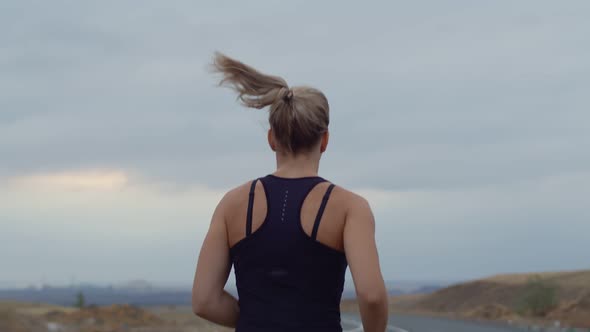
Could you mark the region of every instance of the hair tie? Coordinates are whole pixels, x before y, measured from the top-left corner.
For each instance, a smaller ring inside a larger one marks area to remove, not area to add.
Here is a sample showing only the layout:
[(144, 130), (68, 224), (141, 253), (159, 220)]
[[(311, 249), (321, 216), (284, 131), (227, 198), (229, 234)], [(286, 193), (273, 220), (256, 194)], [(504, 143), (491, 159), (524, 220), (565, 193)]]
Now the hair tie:
[(293, 97), (293, 92), (290, 88), (284, 87), (280, 89), (279, 94), (279, 95), (284, 102), (289, 102)]

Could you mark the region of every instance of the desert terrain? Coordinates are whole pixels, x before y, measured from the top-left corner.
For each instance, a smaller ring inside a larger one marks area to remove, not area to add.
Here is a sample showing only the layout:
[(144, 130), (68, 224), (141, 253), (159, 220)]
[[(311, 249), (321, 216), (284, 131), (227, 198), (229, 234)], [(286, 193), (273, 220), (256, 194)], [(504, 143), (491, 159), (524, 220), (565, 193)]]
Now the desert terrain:
[(391, 297), (390, 310), (394, 312), (409, 312), (427, 315), (442, 315), (462, 318), (490, 320), (510, 322), (523, 321), (552, 324), (558, 323), (564, 325), (590, 329), (590, 270), (583, 271), (555, 272), (499, 275), (483, 279), (452, 285), (430, 294)]
[[(393, 317), (402, 314), (398, 320), (408, 319), (410, 324), (421, 324), (434, 317), (461, 319), (471, 321), (499, 322), (511, 325), (524, 326), (539, 325), (584, 328), (590, 328), (590, 271), (541, 273), (500, 275), (453, 285), (428, 294), (393, 296), (390, 300), (390, 311)], [(54, 305), (0, 300), (0, 332), (97, 332), (140, 331), (182, 332), (195, 331), (232, 331), (207, 322), (195, 316), (189, 306), (159, 306), (139, 307), (128, 305), (88, 306), (81, 309)], [(358, 321), (358, 305), (355, 300), (343, 300), (341, 306), (344, 318)], [(435, 325), (444, 322), (439, 320), (431, 323)]]

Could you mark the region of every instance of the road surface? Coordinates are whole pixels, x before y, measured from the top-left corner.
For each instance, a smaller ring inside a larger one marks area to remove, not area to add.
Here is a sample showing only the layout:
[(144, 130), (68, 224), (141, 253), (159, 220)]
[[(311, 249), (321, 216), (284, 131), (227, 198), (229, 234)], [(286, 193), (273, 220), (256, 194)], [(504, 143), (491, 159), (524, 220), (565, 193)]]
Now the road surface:
[[(471, 322), (441, 318), (437, 318), (409, 315), (394, 314), (389, 317), (389, 327), (387, 331), (398, 332), (515, 332), (523, 330), (498, 324), (487, 324), (475, 322)], [(343, 326), (346, 332), (358, 332), (362, 331), (359, 322), (360, 320), (358, 316), (350, 315), (342, 315)]]

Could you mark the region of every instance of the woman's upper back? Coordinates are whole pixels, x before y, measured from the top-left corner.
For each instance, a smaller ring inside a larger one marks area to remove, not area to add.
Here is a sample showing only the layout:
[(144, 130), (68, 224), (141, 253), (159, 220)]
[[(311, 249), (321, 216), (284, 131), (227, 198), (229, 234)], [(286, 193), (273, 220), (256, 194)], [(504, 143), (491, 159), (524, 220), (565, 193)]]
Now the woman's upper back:
[[(380, 270), (375, 238), (374, 218), (366, 199), (328, 183), (318, 176), (291, 179), (267, 176), (252, 184), (248, 183), (229, 192), (219, 203), (213, 214), (210, 226), (201, 248), (193, 285), (193, 309), (197, 315), (229, 327), (237, 326), (239, 331), (340, 331), (339, 305), (347, 264), (351, 270), (365, 331), (384, 331), (387, 319), (387, 294)], [(306, 86), (290, 87), (283, 78), (264, 74), (249, 66), (218, 53), (214, 62), (214, 69), (223, 75), (220, 84), (226, 84), (234, 89), (245, 106), (259, 109), (268, 107), (270, 128), (268, 132), (269, 147), (276, 153), (277, 174), (316, 174), (322, 154), (326, 151), (329, 139), (329, 106), (327, 98), (320, 90)], [(239, 294), (239, 303), (224, 290), (231, 262), (234, 266)]]
[(226, 219), (230, 252), (235, 271), (240, 303), (240, 320), (238, 330), (285, 327), (313, 329), (315, 327), (323, 331), (341, 331), (339, 308), (347, 263), (344, 251), (343, 235), (349, 198), (349, 193), (342, 188), (336, 187), (321, 177), (285, 178), (269, 175), (239, 187), (231, 192)]

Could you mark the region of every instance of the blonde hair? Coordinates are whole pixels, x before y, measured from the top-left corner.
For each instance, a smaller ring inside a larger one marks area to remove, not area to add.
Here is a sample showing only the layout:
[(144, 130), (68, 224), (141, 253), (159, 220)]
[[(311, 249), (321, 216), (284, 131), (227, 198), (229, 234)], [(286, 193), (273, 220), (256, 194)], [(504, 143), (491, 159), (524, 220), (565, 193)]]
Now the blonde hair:
[(314, 88), (303, 86), (290, 88), (284, 78), (264, 74), (241, 62), (217, 52), (214, 57), (213, 69), (223, 75), (220, 84), (229, 86), (238, 92), (238, 97), (244, 106), (260, 109), (269, 106), (269, 123), (280, 146), (287, 151), (296, 154), (300, 152), (308, 151), (318, 143), (323, 133), (328, 130), (329, 120), (329, 107), (327, 99), (322, 92)]

